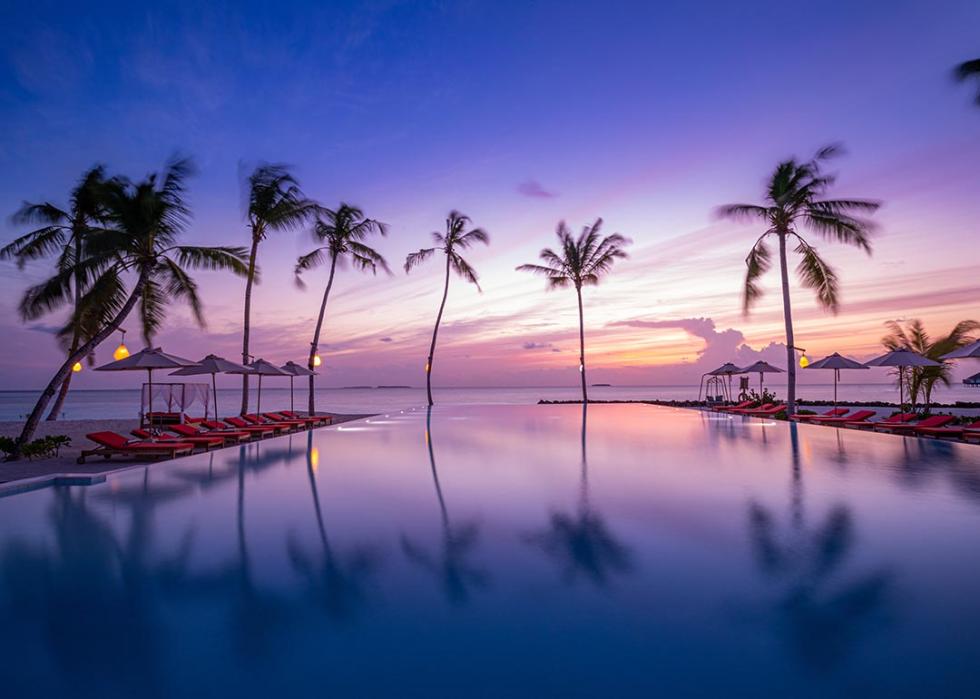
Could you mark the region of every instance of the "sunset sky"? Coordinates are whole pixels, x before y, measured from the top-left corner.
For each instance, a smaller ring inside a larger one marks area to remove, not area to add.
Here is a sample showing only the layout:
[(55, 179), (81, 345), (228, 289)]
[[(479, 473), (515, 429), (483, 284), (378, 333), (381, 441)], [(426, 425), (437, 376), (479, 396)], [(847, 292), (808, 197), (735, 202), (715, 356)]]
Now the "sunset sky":
[[(5, 242), (24, 231), (7, 220), (23, 200), (64, 204), (81, 171), (98, 162), (135, 179), (161, 167), (174, 152), (192, 155), (200, 168), (189, 193), (195, 217), (186, 242), (247, 246), (238, 165), (267, 161), (290, 163), (308, 195), (330, 206), (349, 201), (390, 226), (390, 237), (374, 241), (396, 272), (391, 278), (344, 270), (326, 314), (323, 385), (419, 384), (441, 287), (441, 264), (433, 260), (406, 277), (401, 268), (406, 253), (427, 245), (451, 208), (460, 209), (491, 234), (491, 246), (467, 253), (481, 276), (482, 294), (454, 276), (436, 360), (435, 383), (445, 385), (573, 385), (577, 380), (577, 314), (572, 290), (545, 292), (543, 280), (513, 271), (553, 243), (555, 224), (564, 218), (575, 230), (601, 216), (607, 231), (632, 237), (631, 257), (584, 297), (590, 381), (632, 384), (687, 384), (724, 361), (747, 364), (761, 356), (784, 366), (782, 314), (775, 269), (764, 280), (768, 295), (748, 318), (740, 313), (744, 257), (761, 229), (716, 220), (712, 211), (723, 203), (761, 200), (764, 180), (778, 160), (840, 141), (848, 154), (832, 164), (841, 177), (833, 194), (882, 200), (873, 257), (812, 237), (842, 278), (843, 306), (837, 316), (818, 310), (811, 292), (793, 284), (797, 341), (814, 359), (836, 350), (864, 360), (878, 353), (886, 320), (919, 317), (937, 334), (965, 318), (980, 318), (980, 179), (980, 112), (969, 86), (953, 83), (952, 66), (980, 54), (980, 2), (667, 3), (587, 2), (390, 2), (153, 4), (19, 3), (0, 25), (0, 237)], [(253, 353), (274, 362), (304, 361), (326, 273), (307, 274), (308, 291), (293, 286), (294, 259), (312, 247), (308, 233), (274, 234), (259, 250), (262, 279), (253, 296)], [(48, 264), (32, 264), (23, 271), (6, 261), (0, 267), (0, 388), (42, 387), (61, 359), (50, 331), (60, 316), (24, 325), (15, 314), (18, 295), (48, 274)], [(156, 344), (177, 355), (240, 358), (243, 281), (228, 275), (199, 274), (209, 327), (199, 330), (183, 306), (174, 306)], [(132, 377), (85, 373), (77, 378), (81, 388), (133, 385)], [(139, 347), (136, 321), (126, 322), (131, 350)], [(98, 360), (109, 361), (114, 339), (99, 349)], [(959, 375), (979, 370), (967, 361)]]

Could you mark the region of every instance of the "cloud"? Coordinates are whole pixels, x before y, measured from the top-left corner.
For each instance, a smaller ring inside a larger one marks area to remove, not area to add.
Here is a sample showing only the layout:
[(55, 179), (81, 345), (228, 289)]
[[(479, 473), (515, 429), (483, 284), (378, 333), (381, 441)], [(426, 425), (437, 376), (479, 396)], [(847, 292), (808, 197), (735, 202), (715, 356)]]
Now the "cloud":
[(531, 341), (527, 341), (522, 344), (523, 349), (527, 350), (550, 349), (555, 353), (561, 350), (557, 348), (551, 343), (543, 343)]
[(393, 342), (393, 338), (389, 336), (385, 336), (380, 338), (379, 341), (385, 343), (389, 343)]
[(517, 187), (517, 191), (524, 196), (531, 198), (554, 198), (559, 195), (555, 192), (545, 189), (538, 181), (531, 179), (520, 183)]

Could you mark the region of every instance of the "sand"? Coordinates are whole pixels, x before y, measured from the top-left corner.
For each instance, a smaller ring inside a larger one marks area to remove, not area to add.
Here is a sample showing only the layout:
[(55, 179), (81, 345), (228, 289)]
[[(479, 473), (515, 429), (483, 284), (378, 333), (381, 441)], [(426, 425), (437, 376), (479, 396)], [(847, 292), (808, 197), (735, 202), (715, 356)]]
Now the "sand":
[[(35, 436), (66, 435), (72, 439), (71, 445), (61, 449), (58, 457), (30, 460), (24, 459), (14, 462), (0, 462), (0, 484), (4, 484), (56, 474), (99, 474), (130, 467), (135, 463), (146, 463), (114, 456), (112, 460), (97, 458), (90, 459), (84, 464), (78, 464), (77, 459), (83, 449), (90, 449), (96, 446), (85, 438), (85, 434), (98, 431), (112, 431), (129, 436), (129, 431), (138, 425), (131, 419), (101, 419), (97, 420), (63, 420), (40, 423)], [(0, 435), (15, 437), (19, 435), (24, 422), (0, 422)], [(370, 416), (368, 415), (334, 415), (333, 425)]]

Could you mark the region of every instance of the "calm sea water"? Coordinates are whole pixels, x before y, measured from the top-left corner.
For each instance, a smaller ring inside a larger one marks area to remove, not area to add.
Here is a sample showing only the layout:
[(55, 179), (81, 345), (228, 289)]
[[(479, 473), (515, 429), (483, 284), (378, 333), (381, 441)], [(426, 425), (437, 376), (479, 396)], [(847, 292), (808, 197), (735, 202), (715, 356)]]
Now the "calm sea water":
[(49, 488), (0, 499), (0, 686), (4, 697), (461, 697), (783, 696), (788, 697), (977, 696), (980, 657), (980, 447), (638, 405), (491, 406), (454, 405), (400, 413), (114, 474), (103, 485)]
[[(376, 413), (425, 405), (426, 400), (424, 388), (357, 388), (353, 389), (321, 389), (317, 391), (319, 409), (348, 414)], [(434, 398), (439, 403), (458, 405), (489, 404), (533, 404), (542, 399), (555, 400), (574, 400), (580, 397), (580, 387), (507, 387), (503, 388), (434, 388)], [(77, 390), (71, 392), (65, 404), (62, 417), (66, 419), (128, 418), (138, 416), (139, 391), (133, 390)], [(604, 400), (692, 400), (698, 397), (698, 385), (672, 386), (622, 386), (590, 388), (590, 398)], [(892, 384), (846, 384), (839, 387), (839, 399), (855, 401), (897, 401), (897, 390)], [(25, 391), (0, 391), (0, 421), (24, 419), (33, 407), (37, 394)], [(980, 401), (980, 389), (957, 385), (950, 388), (939, 388), (936, 393), (937, 400), (945, 402), (964, 401)], [(290, 406), (289, 389), (263, 387), (262, 400), (263, 409), (284, 409)], [(833, 395), (832, 385), (823, 384), (803, 384), (798, 387), (799, 397), (814, 400), (831, 400)], [(221, 414), (237, 413), (241, 394), (239, 389), (218, 389), (218, 401)], [(295, 406), (300, 409), (306, 408), (307, 391), (297, 388), (295, 395)], [(775, 386), (776, 394), (785, 394), (785, 387)], [(253, 390), (251, 403), (254, 408), (256, 395)], [(197, 408), (191, 411), (194, 415), (203, 411)]]

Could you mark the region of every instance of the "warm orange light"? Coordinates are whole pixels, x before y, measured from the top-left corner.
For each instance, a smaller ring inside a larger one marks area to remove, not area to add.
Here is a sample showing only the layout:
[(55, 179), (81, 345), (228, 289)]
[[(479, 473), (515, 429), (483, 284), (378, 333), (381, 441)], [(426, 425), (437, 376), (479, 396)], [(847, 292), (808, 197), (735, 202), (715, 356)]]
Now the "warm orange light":
[(72, 371), (76, 373), (82, 371), (83, 367), (82, 363), (81, 362), (77, 362), (72, 366)]
[(321, 366), (322, 362), (321, 356), (317, 353), (316, 353), (313, 358), (313, 367), (317, 367)]
[(430, 372), (431, 367), (429, 363), (427, 362), (425, 365), (425, 371), (426, 373)]
[(115, 350), (113, 354), (114, 359), (118, 361), (126, 358), (131, 355), (128, 349), (125, 344), (121, 342), (119, 346)]

